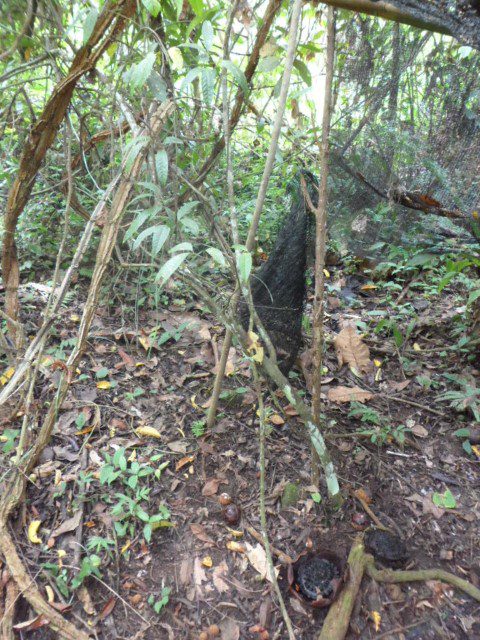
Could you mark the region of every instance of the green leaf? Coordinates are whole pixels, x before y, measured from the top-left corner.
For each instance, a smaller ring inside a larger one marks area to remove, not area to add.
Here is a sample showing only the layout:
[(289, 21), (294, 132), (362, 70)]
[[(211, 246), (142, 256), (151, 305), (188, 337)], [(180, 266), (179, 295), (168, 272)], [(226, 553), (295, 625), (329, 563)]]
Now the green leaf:
[(138, 230), (149, 217), (149, 211), (142, 211), (134, 218), (126, 232), (124, 237), (124, 241), (127, 242)]
[(467, 305), (467, 306), (472, 305), (479, 297), (480, 299), (480, 289), (478, 289), (476, 290), (471, 292), (468, 298)]
[[(157, 234), (161, 235), (165, 233), (162, 229), (169, 229), (163, 225), (155, 225), (144, 230), (138, 235), (134, 242), (132, 247), (134, 250), (137, 249), (144, 240), (151, 235)], [(168, 238), (168, 233), (167, 236)], [(165, 239), (166, 241), (166, 236)]]
[(85, 45), (89, 39), (92, 34), (94, 28), (99, 15), (97, 9), (93, 8), (89, 12), (84, 22), (83, 31), (83, 45)]
[(161, 8), (161, 6), (159, 0), (142, 0), (142, 3), (150, 15), (156, 18)]
[(314, 502), (318, 504), (321, 503), (322, 499), (321, 494), (317, 492), (315, 492), (311, 494), (311, 497)]
[(190, 70), (189, 70), (182, 83), (180, 89), (183, 90), (189, 85), (198, 77), (202, 74), (203, 70), (201, 67), (196, 67)]
[(154, 228), (154, 232), (152, 236), (152, 253), (154, 257), (159, 253), (166, 241), (170, 233), (170, 229), (164, 225), (159, 225)]
[(106, 378), (109, 374), (109, 369), (105, 367), (101, 367), (96, 373), (96, 378), (99, 379)]
[(140, 89), (146, 82), (152, 72), (156, 57), (155, 52), (150, 52), (138, 63), (131, 66), (130, 69), (125, 72), (124, 77), (125, 82), (130, 85), (130, 89), (131, 93), (135, 89)]
[(177, 213), (177, 219), (180, 220), (186, 215), (190, 213), (199, 203), (199, 201), (191, 201), (186, 203), (181, 206)]
[(182, 264), (189, 254), (187, 253), (180, 253), (175, 255), (166, 262), (161, 268), (158, 273), (156, 277), (156, 281), (160, 283), (160, 286), (164, 286), (169, 279)]
[(447, 490), (442, 494), (435, 492), (432, 497), (432, 500), (434, 504), (442, 508), (449, 509), (453, 509), (456, 505), (456, 501), (453, 495), (449, 489), (445, 489)]
[(453, 433), (456, 437), (463, 438), (469, 438), (470, 436), (470, 429), (466, 428), (460, 428)]
[(248, 282), (250, 276), (252, 265), (252, 257), (250, 253), (246, 251), (242, 251), (237, 257), (237, 267), (239, 275), (240, 280), (244, 283)]
[(243, 71), (236, 65), (232, 61), (228, 60), (222, 60), (222, 66), (228, 70), (241, 88), (245, 96), (249, 93), (249, 89), (247, 81)]
[(202, 14), (203, 10), (203, 0), (188, 0), (190, 5), (197, 16)]
[(184, 230), (188, 231), (195, 236), (199, 234), (200, 228), (200, 226), (198, 222), (192, 218), (188, 217), (183, 217), (181, 221), (181, 224)]
[(258, 72), (270, 72), (274, 70), (280, 63), (280, 59), (275, 56), (269, 56), (261, 59), (258, 65)]
[(191, 252), (192, 250), (193, 252), (193, 247), (191, 243), (189, 242), (183, 242), (176, 245), (169, 250), (170, 253), (176, 253), (180, 251), (182, 252), (187, 251)]
[(433, 262), (437, 258), (434, 254), (428, 253), (419, 253), (411, 258), (406, 264), (409, 266), (424, 266)]
[(294, 67), (298, 72), (303, 81), (310, 87), (312, 83), (312, 80), (310, 72), (306, 64), (300, 59), (296, 59), (294, 63)]
[(213, 44), (214, 32), (212, 24), (209, 20), (205, 20), (202, 25), (202, 40), (204, 45), (207, 52), (209, 52)]
[(203, 98), (206, 105), (209, 106), (213, 103), (215, 79), (216, 75), (214, 69), (210, 68), (203, 68), (202, 71), (201, 83), (202, 91)]
[(212, 247), (205, 250), (212, 257), (214, 261), (218, 263), (220, 266), (225, 267), (227, 263), (226, 262), (225, 258), (221, 251), (218, 248)]
[(155, 164), (158, 177), (161, 185), (165, 187), (168, 177), (168, 156), (166, 150), (163, 149), (157, 152), (155, 156)]

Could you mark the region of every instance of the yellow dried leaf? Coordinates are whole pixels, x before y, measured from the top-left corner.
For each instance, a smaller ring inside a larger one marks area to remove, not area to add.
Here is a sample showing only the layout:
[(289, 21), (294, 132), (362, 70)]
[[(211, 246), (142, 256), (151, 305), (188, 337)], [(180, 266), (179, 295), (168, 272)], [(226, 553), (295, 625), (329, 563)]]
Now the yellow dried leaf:
[(241, 553), (245, 553), (245, 549), (243, 545), (235, 541), (227, 541), (226, 546), (229, 551)]
[(151, 437), (160, 439), (161, 438), (161, 434), (160, 433), (156, 428), (148, 426), (141, 426), (136, 429), (135, 428), (135, 433), (139, 436), (147, 437)]
[(196, 394), (195, 394), (191, 396), (190, 401), (191, 404), (194, 409), (199, 410), (200, 408), (196, 402), (195, 400), (196, 398)]
[(232, 529), (228, 528), (228, 532), (233, 536), (236, 538), (240, 538), (244, 535), (243, 531), (237, 530)]
[(111, 382), (110, 382), (106, 380), (102, 380), (97, 383), (97, 388), (102, 390), (106, 390), (111, 388)]
[(206, 567), (207, 568), (211, 568), (213, 565), (213, 561), (211, 557), (212, 556), (205, 556), (202, 560), (201, 562), (202, 566)]
[(145, 336), (140, 336), (138, 339), (139, 342), (146, 351), (148, 351), (151, 346), (151, 344), (149, 338)]
[(360, 289), (363, 291), (367, 291), (374, 290), (378, 288), (378, 287), (379, 286), (372, 283), (362, 285)]
[(46, 585), (45, 588), (45, 590), (47, 594), (47, 599), (48, 603), (53, 603), (55, 598), (54, 597), (54, 593), (52, 588), (50, 585)]
[(472, 450), (477, 457), (480, 458), (480, 446), (478, 445), (472, 445)]
[(30, 522), (28, 529), (28, 540), (34, 544), (40, 544), (42, 541), (38, 535), (38, 531), (41, 525), (41, 520), (34, 520)]
[(0, 377), (0, 384), (5, 385), (8, 381), (13, 375), (15, 371), (14, 367), (9, 367)]
[(472, 212), (472, 216), (475, 220), (479, 219), (479, 212), (476, 210)]
[(264, 356), (264, 350), (262, 345), (260, 344), (258, 335), (251, 330), (248, 334), (248, 344), (247, 350), (250, 355), (255, 362), (262, 363)]
[(381, 360), (377, 359), (373, 359), (375, 360), (373, 361), (376, 367), (381, 367), (382, 363)]
[(71, 314), (70, 316), (70, 320), (73, 322), (79, 322), (80, 320), (80, 316), (77, 314)]
[(128, 541), (122, 546), (121, 550), (121, 554), (123, 554), (129, 549), (131, 545), (131, 541), (130, 540), (126, 540)]
[(285, 421), (281, 416), (277, 414), (272, 414), (274, 415), (270, 416), (270, 422), (274, 424), (275, 425), (282, 425), (286, 422)]
[(418, 352), (421, 351), (421, 348), (419, 344), (418, 343), (414, 343), (413, 346), (414, 351)]
[(380, 629), (381, 620), (381, 616), (379, 612), (375, 611), (372, 611), (371, 613), (375, 628), (375, 630), (377, 633)]
[(325, 268), (324, 267), (323, 272), (326, 278), (330, 278), (330, 272)]

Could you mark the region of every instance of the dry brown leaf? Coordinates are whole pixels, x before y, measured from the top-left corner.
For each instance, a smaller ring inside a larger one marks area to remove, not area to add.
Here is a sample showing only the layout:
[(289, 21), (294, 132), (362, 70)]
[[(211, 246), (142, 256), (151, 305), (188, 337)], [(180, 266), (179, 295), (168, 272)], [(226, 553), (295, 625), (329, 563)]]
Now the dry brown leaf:
[(226, 618), (220, 622), (219, 625), (222, 634), (221, 637), (222, 640), (239, 640), (240, 636), (240, 629), (236, 622), (230, 618)]
[(72, 517), (66, 520), (58, 527), (52, 531), (51, 536), (53, 538), (57, 537), (65, 533), (75, 530), (79, 525), (81, 521), (82, 517), (82, 513), (79, 509)]
[(208, 544), (214, 544), (213, 540), (207, 533), (202, 525), (195, 523), (190, 524), (190, 528), (193, 534), (200, 540)]
[(357, 402), (363, 403), (373, 397), (372, 393), (357, 386), (353, 387), (337, 386), (338, 387), (333, 387), (328, 390), (328, 399), (331, 401), (336, 403)]
[(424, 438), (428, 437), (429, 433), (427, 429), (421, 425), (419, 424), (415, 424), (411, 429), (412, 433), (418, 437), (423, 438)]
[(207, 576), (205, 571), (202, 565), (202, 560), (198, 557), (196, 557), (194, 563), (193, 575), (194, 583), (198, 595), (203, 594), (202, 583), (207, 581)]
[(192, 456), (186, 456), (180, 459), (177, 463), (175, 467), (175, 471), (178, 471), (187, 464), (188, 464), (194, 461), (195, 457), (196, 456), (190, 455)]
[(202, 495), (206, 497), (212, 496), (216, 494), (218, 490), (219, 486), (221, 482), (221, 479), (216, 478), (212, 478), (208, 480), (207, 481), (202, 490)]
[(230, 588), (228, 584), (223, 578), (228, 574), (228, 567), (225, 561), (222, 561), (218, 566), (213, 569), (212, 573), (212, 577), (213, 583), (215, 587), (219, 593), (223, 593), (229, 591)]
[[(265, 550), (259, 542), (254, 547), (246, 541), (246, 555), (250, 563), (257, 572), (265, 579), (272, 581)], [(276, 576), (278, 574), (278, 570), (274, 568)]]
[(286, 422), (285, 421), (279, 414), (274, 414), (270, 416), (270, 422), (275, 425), (282, 425)]
[(334, 341), (339, 367), (347, 364), (353, 373), (357, 375), (370, 371), (372, 367), (372, 363), (370, 359), (370, 354), (368, 346), (364, 343), (353, 325), (348, 325), (335, 336)]

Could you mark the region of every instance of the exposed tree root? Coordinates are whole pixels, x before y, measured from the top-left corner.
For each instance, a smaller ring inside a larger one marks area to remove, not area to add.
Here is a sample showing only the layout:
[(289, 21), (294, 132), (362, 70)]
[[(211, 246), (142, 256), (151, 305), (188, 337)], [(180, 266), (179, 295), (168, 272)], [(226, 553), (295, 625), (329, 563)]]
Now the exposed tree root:
[(317, 640), (343, 640), (348, 630), (353, 609), (360, 587), (364, 573), (377, 582), (394, 583), (417, 581), (438, 580), (446, 583), (461, 590), (474, 599), (480, 602), (480, 589), (467, 581), (453, 574), (440, 569), (428, 569), (407, 571), (386, 569), (379, 570), (375, 566), (373, 556), (365, 552), (363, 537), (359, 537), (355, 541), (351, 549), (348, 560), (349, 574), (346, 585), (335, 602), (331, 606)]

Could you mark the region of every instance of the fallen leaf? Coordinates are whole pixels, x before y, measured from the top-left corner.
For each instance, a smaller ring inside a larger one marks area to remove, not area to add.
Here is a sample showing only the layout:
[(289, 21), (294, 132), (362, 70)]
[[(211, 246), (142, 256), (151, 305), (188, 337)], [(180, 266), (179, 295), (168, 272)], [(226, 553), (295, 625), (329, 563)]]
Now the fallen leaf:
[(175, 467), (175, 471), (178, 471), (184, 467), (185, 465), (190, 463), (194, 461), (195, 457), (193, 455), (189, 456), (186, 456), (180, 459), (177, 463)]
[(353, 325), (348, 325), (335, 336), (334, 341), (339, 367), (347, 364), (353, 373), (357, 375), (370, 371), (372, 367), (370, 359), (370, 354), (368, 346), (364, 343)]
[(371, 611), (372, 618), (374, 623), (375, 630), (377, 633), (380, 629), (381, 621), (381, 616), (379, 612), (377, 611)]
[(141, 426), (137, 428), (136, 427), (135, 432), (138, 436), (149, 437), (157, 438), (157, 439), (161, 438), (161, 434), (160, 433), (156, 428), (149, 426)]
[(201, 559), (198, 557), (196, 557), (194, 563), (193, 574), (194, 584), (198, 595), (201, 595), (203, 592), (202, 583), (207, 581), (207, 576), (203, 567), (202, 566)]
[(219, 593), (223, 593), (228, 592), (230, 588), (228, 584), (223, 578), (228, 574), (228, 567), (225, 561), (222, 561), (218, 566), (213, 569), (212, 576), (213, 583), (215, 587)]
[(207, 534), (204, 528), (201, 524), (193, 523), (189, 525), (192, 532), (197, 538), (203, 542), (210, 544), (214, 544), (214, 540)]
[(270, 422), (275, 425), (281, 425), (285, 424), (285, 420), (279, 415), (278, 414), (274, 414), (270, 416)]
[(34, 544), (40, 544), (42, 541), (40, 537), (38, 535), (38, 531), (41, 525), (41, 520), (34, 520), (30, 522), (28, 529), (28, 539)]
[(373, 394), (357, 386), (353, 387), (337, 386), (338, 387), (333, 387), (328, 390), (328, 399), (333, 402), (338, 403), (343, 403), (356, 401), (362, 403), (373, 398)]
[(217, 478), (210, 478), (205, 484), (202, 490), (202, 495), (206, 497), (212, 496), (216, 494), (218, 490), (221, 480)]
[(229, 551), (241, 553), (245, 553), (246, 551), (245, 547), (241, 544), (235, 541), (227, 541), (226, 546)]
[(77, 529), (81, 521), (82, 514), (79, 509), (72, 517), (66, 520), (60, 525), (52, 531), (51, 536), (53, 538), (57, 537), (63, 534)]
[(111, 388), (111, 382), (110, 382), (106, 380), (101, 380), (103, 381), (100, 381), (96, 384), (97, 388), (103, 390), (107, 390)]
[(212, 556), (205, 556), (202, 560), (201, 562), (202, 566), (206, 567), (207, 568), (211, 568), (213, 565), (213, 561), (211, 557)]
[(236, 622), (230, 618), (226, 618), (220, 622), (219, 626), (222, 632), (221, 639), (224, 640), (239, 640), (240, 636), (240, 629)]
[[(272, 582), (272, 579), (265, 551), (262, 545), (259, 543), (253, 546), (246, 542), (246, 555), (250, 563), (259, 574), (264, 578)], [(274, 567), (275, 575), (278, 575), (278, 570)]]
[(172, 451), (176, 453), (178, 453), (185, 454), (187, 449), (187, 442), (184, 440), (176, 440), (178, 441), (174, 441), (167, 443), (168, 448)]
[(428, 437), (429, 433), (427, 429), (421, 425), (419, 424), (415, 424), (411, 429), (412, 433), (418, 437), (423, 438), (424, 438)]

